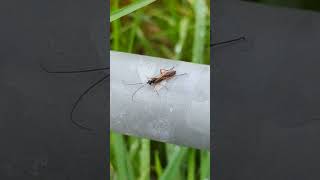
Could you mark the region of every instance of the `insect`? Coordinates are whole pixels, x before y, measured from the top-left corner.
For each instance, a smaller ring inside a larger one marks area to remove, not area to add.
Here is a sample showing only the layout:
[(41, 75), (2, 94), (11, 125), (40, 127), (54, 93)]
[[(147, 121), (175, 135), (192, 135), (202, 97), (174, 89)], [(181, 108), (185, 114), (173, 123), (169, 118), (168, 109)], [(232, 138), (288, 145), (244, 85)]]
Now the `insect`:
[(211, 44), (209, 45), (212, 47), (218, 46), (221, 45), (230, 43), (243, 40), (246, 40), (246, 38), (247, 37), (244, 36), (234, 39), (226, 41), (219, 42)]
[(154, 90), (157, 92), (158, 96), (159, 94), (157, 89), (160, 87), (165, 87), (167, 90), (167, 87), (162, 84), (160, 83), (162, 83), (173, 78), (174, 77), (184, 75), (188, 74), (187, 73), (179, 74), (177, 76), (175, 69), (174, 71), (174, 67), (173, 67), (169, 69), (160, 69), (160, 74), (156, 76), (149, 78), (147, 82), (145, 83), (138, 83), (128, 84), (126, 85), (131, 85), (144, 84), (138, 88), (132, 95), (132, 102), (135, 94), (146, 85), (154, 86)]
[[(177, 75), (175, 69), (174, 71), (174, 67), (173, 67), (169, 69), (160, 69), (160, 74), (156, 76), (149, 78), (149, 79), (145, 84), (143, 83), (127, 84), (129, 85), (144, 84), (136, 90), (132, 95), (132, 101), (133, 99), (135, 94), (147, 84), (153, 86), (159, 96), (157, 89), (160, 87), (164, 87), (166, 88), (167, 87), (161, 84), (161, 83), (166, 81), (174, 77), (182, 75), (184, 75), (187, 73), (179, 74)], [(70, 118), (71, 122), (79, 128), (82, 129), (93, 132), (93, 129), (73, 119), (73, 116), (74, 112), (81, 101), (85, 95), (89, 93), (90, 91), (101, 83), (108, 79), (110, 77), (110, 73), (106, 74), (88, 87), (83, 91), (74, 103), (71, 109), (70, 116)], [(47, 69), (41, 64), (40, 65), (41, 69), (47, 73), (58, 74), (80, 73), (93, 72), (109, 70), (110, 69), (109, 67), (105, 67), (92, 69), (88, 69), (72, 71), (50, 71)], [(239, 38), (227, 41), (210, 44), (210, 46), (216, 46), (246, 39), (245, 37), (241, 37)]]
[[(98, 85), (109, 78), (110, 76), (110, 74), (105, 74), (105, 75), (92, 84), (82, 92), (78, 98), (73, 105), (70, 114), (70, 118), (71, 122), (79, 128), (82, 129), (92, 132), (93, 130), (92, 128), (88, 127), (73, 119), (73, 114), (80, 102), (86, 94), (90, 92), (90, 90), (91, 90)], [(60, 74), (76, 73), (93, 72), (100, 71), (109, 70), (109, 67), (98, 68), (92, 69), (88, 69), (72, 71), (50, 71), (47, 69), (41, 64), (40, 65), (41, 69), (47, 73)]]

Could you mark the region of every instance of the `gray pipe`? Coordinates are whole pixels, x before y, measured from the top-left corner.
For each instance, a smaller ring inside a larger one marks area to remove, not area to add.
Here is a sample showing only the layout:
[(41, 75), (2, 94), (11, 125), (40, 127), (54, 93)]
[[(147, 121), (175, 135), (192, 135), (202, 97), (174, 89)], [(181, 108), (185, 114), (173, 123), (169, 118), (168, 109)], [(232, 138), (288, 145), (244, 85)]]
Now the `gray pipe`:
[[(111, 92), (110, 97), (111, 109), (110, 114), (111, 118), (110, 125), (112, 130), (119, 133), (141, 137), (164, 142), (202, 149), (209, 149), (210, 145), (210, 66), (190, 63), (146, 56), (111, 51), (110, 54), (111, 75), (110, 73)], [(128, 85), (128, 83), (135, 83), (146, 82), (148, 77), (160, 74), (160, 69), (168, 69), (172, 67), (175, 69), (177, 74), (188, 73), (185, 75), (177, 76), (167, 82), (157, 93), (152, 86), (146, 85), (136, 93), (132, 101), (132, 94), (142, 85)]]

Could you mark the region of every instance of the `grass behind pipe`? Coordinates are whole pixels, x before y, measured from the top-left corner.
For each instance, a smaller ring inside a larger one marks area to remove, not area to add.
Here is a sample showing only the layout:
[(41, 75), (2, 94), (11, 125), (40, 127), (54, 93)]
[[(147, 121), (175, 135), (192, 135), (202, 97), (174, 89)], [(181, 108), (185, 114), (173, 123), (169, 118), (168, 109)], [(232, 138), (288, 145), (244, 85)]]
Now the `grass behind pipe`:
[[(155, 56), (192, 62), (210, 64), (210, 48), (205, 47), (210, 44), (209, 23), (209, 14), (200, 15), (201, 11), (199, 7), (208, 9), (210, 5), (210, 1), (202, 0), (199, 4), (198, 0), (159, 0), (149, 4), (150, 0), (142, 1), (125, 0), (121, 1), (115, 0), (111, 0), (111, 17), (110, 41), (112, 50)], [(125, 136), (111, 132), (111, 150), (110, 154), (112, 179), (119, 180), (131, 178), (140, 180), (159, 179), (189, 180), (196, 179), (210, 179), (210, 160), (208, 151), (202, 151), (153, 141), (134, 137)], [(132, 3), (139, 3), (143, 6), (132, 8)], [(158, 147), (151, 146), (151, 144), (158, 144)], [(164, 147), (164, 149), (159, 149), (159, 147)], [(125, 9), (128, 7), (132, 9)]]
[(208, 11), (207, 6), (205, 0), (196, 0), (194, 1), (193, 2), (193, 7), (195, 15), (195, 25), (194, 40), (192, 62), (204, 64), (205, 60), (204, 59), (203, 53), (204, 55), (205, 46), (206, 42), (205, 41), (207, 28), (206, 27), (206, 16)]

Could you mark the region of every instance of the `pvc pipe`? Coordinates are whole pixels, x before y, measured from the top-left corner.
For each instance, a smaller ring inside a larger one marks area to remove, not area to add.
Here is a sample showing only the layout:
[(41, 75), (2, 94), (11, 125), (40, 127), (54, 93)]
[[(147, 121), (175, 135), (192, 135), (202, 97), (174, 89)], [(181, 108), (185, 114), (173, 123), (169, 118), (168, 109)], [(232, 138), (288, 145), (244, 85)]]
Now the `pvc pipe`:
[[(141, 137), (163, 142), (169, 143), (202, 149), (210, 149), (210, 66), (146, 56), (110, 51), (110, 58), (111, 71), (110, 78), (111, 89), (110, 100), (110, 124), (111, 130), (119, 133)], [(135, 94), (132, 101), (132, 94), (142, 85), (128, 85), (128, 83), (145, 83), (147, 78), (160, 74), (160, 69), (170, 69), (173, 66), (177, 74), (188, 73), (185, 75), (177, 76), (169, 80), (159, 89), (158, 94), (154, 89), (154, 87), (147, 84)]]

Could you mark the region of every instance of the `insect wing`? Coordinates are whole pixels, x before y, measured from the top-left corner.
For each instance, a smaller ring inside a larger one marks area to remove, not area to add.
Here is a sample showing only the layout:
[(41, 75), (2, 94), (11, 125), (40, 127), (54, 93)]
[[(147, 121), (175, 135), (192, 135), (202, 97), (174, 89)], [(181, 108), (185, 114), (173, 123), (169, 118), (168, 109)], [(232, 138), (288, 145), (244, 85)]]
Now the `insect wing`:
[(160, 82), (156, 84), (155, 83), (154, 89), (155, 91), (159, 91), (161, 88), (165, 87), (166, 89), (166, 86), (165, 86), (167, 82), (168, 81), (164, 80)]
[(165, 69), (160, 69), (160, 74), (164, 74), (169, 71)]
[(139, 75), (140, 82), (146, 82), (152, 78), (153, 75), (154, 77), (154, 73), (155, 67), (150, 65), (145, 64), (141, 64), (141, 66), (138, 66), (137, 71), (138, 77)]
[(160, 69), (160, 74), (164, 74), (168, 72), (173, 70), (175, 68), (173, 67), (169, 69)]

